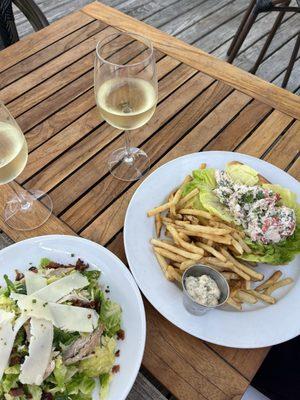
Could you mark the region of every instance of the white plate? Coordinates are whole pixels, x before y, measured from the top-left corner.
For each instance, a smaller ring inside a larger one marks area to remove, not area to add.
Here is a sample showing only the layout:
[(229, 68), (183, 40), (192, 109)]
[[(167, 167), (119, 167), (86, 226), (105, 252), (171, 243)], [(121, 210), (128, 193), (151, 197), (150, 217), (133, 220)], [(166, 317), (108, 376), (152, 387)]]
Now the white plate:
[[(107, 400), (125, 400), (133, 385), (140, 367), (144, 351), (146, 332), (145, 312), (141, 296), (132, 276), (123, 263), (112, 253), (103, 247), (97, 244), (82, 238), (62, 235), (49, 235), (25, 240), (10, 246), (0, 251), (1, 285), (3, 281), (2, 276), (6, 274), (13, 278), (15, 267), (21, 271), (27, 270), (31, 261), (35, 266), (43, 256), (52, 260), (63, 263), (73, 263), (77, 256), (89, 263), (92, 268), (101, 270), (100, 283), (110, 287), (110, 292), (108, 296), (122, 306), (122, 327), (125, 331), (125, 341), (118, 341), (118, 347), (120, 351), (120, 356), (115, 362), (120, 365), (120, 372), (115, 375), (110, 387), (109, 395)], [(73, 252), (76, 257), (70, 257)], [(96, 393), (94, 399), (98, 398)]]
[[(151, 249), (149, 241), (154, 235), (154, 219), (146, 217), (146, 211), (166, 201), (166, 196), (177, 186), (181, 183), (187, 174), (199, 167), (200, 163), (206, 162), (209, 167), (223, 168), (227, 162), (235, 160), (248, 164), (258, 171), (270, 181), (281, 185), (297, 193), (299, 202), (300, 196), (300, 189), (299, 184), (294, 178), (271, 164), (252, 157), (236, 153), (216, 151), (191, 154), (178, 158), (164, 165), (151, 174), (141, 185), (133, 196), (127, 211), (124, 230), (126, 254), (132, 272), (142, 292), (155, 308), (168, 320), (186, 332), (206, 341), (226, 346), (242, 348), (255, 348), (273, 345), (290, 339), (300, 334), (300, 278), (299, 257), (287, 266), (282, 266), (283, 277), (289, 276), (296, 280), (294, 284), (277, 290), (275, 296), (278, 300), (277, 304), (270, 306), (260, 302), (256, 305), (248, 307), (245, 311), (239, 312), (228, 308), (215, 310), (199, 317), (191, 315), (183, 308), (181, 290), (175, 285), (165, 279), (161, 270)], [(257, 269), (265, 273), (267, 278), (277, 267), (260, 265)]]

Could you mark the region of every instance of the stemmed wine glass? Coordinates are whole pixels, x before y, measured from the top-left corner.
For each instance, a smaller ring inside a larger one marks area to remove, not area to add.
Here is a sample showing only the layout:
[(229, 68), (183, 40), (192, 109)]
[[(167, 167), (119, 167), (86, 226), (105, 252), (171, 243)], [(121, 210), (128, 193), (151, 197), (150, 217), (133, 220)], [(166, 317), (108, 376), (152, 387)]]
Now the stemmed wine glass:
[[(50, 197), (41, 191), (37, 190), (31, 190), (28, 192), (18, 189), (17, 185), (11, 183), (22, 172), (26, 165), (28, 157), (28, 149), (25, 137), (17, 123), (3, 103), (0, 100), (0, 186), (11, 182), (10, 186), (14, 194), (7, 199), (4, 210), (4, 221), (12, 228), (18, 230), (32, 230), (42, 225), (50, 217), (53, 207), (52, 202)], [(38, 200), (42, 201), (44, 207), (40, 207)]]
[(157, 77), (155, 59), (152, 43), (147, 39), (134, 33), (117, 33), (108, 36), (97, 44), (94, 75), (96, 103), (104, 120), (114, 127), (125, 131), (125, 146), (113, 152), (108, 161), (109, 168), (113, 176), (124, 181), (133, 181), (138, 179), (148, 171), (150, 165), (148, 156), (144, 151), (130, 145), (130, 139), (131, 131), (141, 127), (147, 123), (154, 113), (157, 102)]

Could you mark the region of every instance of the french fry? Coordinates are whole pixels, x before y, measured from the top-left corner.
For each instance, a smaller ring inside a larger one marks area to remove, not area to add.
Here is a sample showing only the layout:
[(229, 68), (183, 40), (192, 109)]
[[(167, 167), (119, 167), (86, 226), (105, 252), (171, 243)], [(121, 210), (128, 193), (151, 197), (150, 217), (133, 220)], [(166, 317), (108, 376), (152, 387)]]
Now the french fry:
[(187, 269), (191, 266), (195, 265), (195, 261), (193, 260), (185, 260), (187, 261), (183, 261), (180, 265), (180, 267), (179, 267), (181, 271), (185, 271)]
[(247, 290), (251, 290), (251, 281), (245, 281), (245, 289)]
[(191, 242), (191, 240), (189, 236), (182, 232), (178, 232), (180, 238), (186, 241), (187, 242)]
[(152, 217), (153, 216), (169, 209), (171, 205), (171, 203), (169, 202), (166, 203), (160, 206), (156, 207), (151, 210), (148, 211), (147, 214), (148, 217)]
[(209, 212), (204, 211), (195, 209), (191, 209), (185, 208), (180, 210), (180, 213), (186, 215), (194, 215), (192, 216), (202, 217), (207, 219), (211, 219), (212, 217), (209, 213)]
[(204, 239), (208, 242), (206, 243), (207, 245), (212, 247), (214, 244), (214, 242), (210, 239)]
[(174, 196), (172, 193), (169, 198), (169, 202), (171, 203), (170, 208), (170, 214), (172, 218), (175, 218), (176, 216), (176, 208), (174, 202)]
[(187, 202), (193, 198), (199, 193), (199, 189), (196, 188), (194, 189), (180, 200), (177, 204), (177, 208), (179, 209), (183, 207), (183, 205), (187, 203)]
[(282, 272), (278, 270), (273, 273), (270, 278), (269, 278), (264, 282), (260, 285), (255, 288), (256, 291), (262, 291), (268, 288), (273, 285), (273, 284), (279, 280), (282, 275)]
[(167, 269), (166, 274), (167, 279), (172, 281), (177, 280), (175, 281), (181, 282), (181, 275), (172, 267), (174, 266), (168, 265)]
[(207, 251), (209, 253), (213, 255), (221, 261), (226, 262), (226, 257), (223, 255), (218, 251), (212, 247), (200, 242), (196, 242), (196, 245)]
[(181, 256), (163, 248), (159, 247), (154, 247), (154, 251), (164, 257), (172, 261), (178, 262), (180, 263), (187, 260), (186, 259), (186, 258), (182, 256)]
[[(204, 251), (198, 247), (193, 244), (186, 242), (182, 239), (181, 238), (175, 228), (169, 225), (167, 225), (167, 229), (172, 235), (175, 241), (179, 243), (181, 247), (190, 252), (191, 256), (193, 253), (193, 255), (197, 254), (199, 256), (199, 255), (202, 257), (204, 253)], [(194, 257), (186, 257), (188, 258), (195, 259)], [(198, 257), (198, 261), (200, 258), (200, 257)]]
[[(202, 255), (199, 258), (199, 254), (191, 253), (181, 249), (175, 246), (161, 241), (162, 240), (152, 239), (151, 242), (151, 244), (157, 248), (161, 248), (173, 253), (174, 253), (185, 258), (186, 259), (191, 259), (198, 260), (200, 259)], [(172, 261), (176, 261), (178, 260), (174, 260)], [(181, 260), (184, 261), (186, 260)]]
[(155, 251), (154, 250), (155, 255), (162, 270), (165, 275), (167, 270), (168, 265), (167, 261), (165, 259), (162, 255)]
[(225, 278), (227, 280), (237, 280), (241, 278), (236, 274), (237, 273), (232, 272), (221, 272), (221, 273)]
[(251, 253), (251, 249), (249, 247), (244, 241), (242, 237), (241, 237), (239, 232), (235, 231), (230, 234), (234, 237), (233, 238), (237, 240), (241, 246), (243, 250), (247, 253)]
[(188, 236), (198, 237), (213, 241), (213, 242), (223, 244), (230, 245), (232, 240), (230, 236), (226, 235), (224, 236), (220, 235), (216, 235), (198, 232), (193, 232), (188, 229), (189, 228), (184, 229), (180, 228), (180, 231)]
[(262, 300), (267, 303), (271, 304), (275, 304), (276, 303), (276, 299), (273, 297), (272, 296), (261, 293), (254, 290), (250, 290), (246, 292), (250, 294), (251, 294), (255, 297), (256, 297), (261, 300)]
[[(183, 205), (185, 206), (183, 207), (189, 208), (193, 206), (194, 204), (195, 198), (194, 197)], [(180, 213), (180, 210), (179, 211)]]
[(222, 247), (221, 252), (226, 258), (229, 261), (252, 278), (254, 279), (252, 280), (262, 280), (264, 279), (264, 275), (255, 271), (236, 260), (228, 251), (223, 248)]
[(217, 235), (225, 235), (229, 233), (230, 233), (230, 231), (222, 228), (216, 228), (208, 226), (202, 225), (194, 225), (190, 224), (185, 221), (175, 221), (175, 224), (178, 225), (182, 226), (185, 229), (190, 230), (188, 231), (199, 233), (197, 232), (210, 234)]
[(155, 224), (156, 236), (159, 237), (160, 237), (161, 233), (162, 225), (162, 221), (161, 216), (160, 214), (156, 214), (155, 217)]
[(199, 169), (204, 170), (202, 169), (206, 169), (207, 164), (205, 163), (201, 163)]
[(226, 262), (220, 261), (218, 258), (214, 257), (204, 257), (201, 259), (201, 263), (205, 264), (206, 265), (219, 267), (217, 268), (222, 271), (224, 270), (228, 270), (229, 269)]
[(278, 281), (272, 285), (267, 288), (264, 293), (267, 295), (271, 295), (273, 292), (281, 287), (283, 287), (292, 283), (293, 283), (293, 279), (291, 278), (286, 278), (279, 281)]
[(234, 308), (240, 311), (242, 310), (242, 305), (236, 301), (231, 297), (229, 298), (228, 299), (226, 303), (233, 307)]
[(242, 255), (244, 251), (243, 248), (238, 241), (233, 238), (232, 239), (232, 245), (235, 249), (238, 254)]
[(228, 269), (234, 272), (244, 279), (244, 280), (248, 281), (252, 280), (250, 279), (252, 278), (243, 271), (231, 262), (227, 262), (226, 265)]
[(247, 292), (242, 290), (238, 290), (234, 297), (236, 297), (243, 302), (251, 304), (255, 304), (258, 301), (256, 297), (251, 294)]
[(173, 201), (174, 206), (176, 206), (179, 201), (181, 197), (184, 185), (184, 183), (177, 191), (174, 196)]
[(224, 229), (228, 230), (229, 233), (235, 231), (235, 227), (234, 229), (233, 227), (222, 222), (216, 221), (212, 219), (215, 217), (211, 217), (211, 221), (210, 219), (209, 224), (210, 226)]
[(200, 224), (199, 223), (199, 221), (195, 216), (189, 215), (184, 216), (186, 217), (186, 220), (191, 222), (191, 224), (196, 225)]

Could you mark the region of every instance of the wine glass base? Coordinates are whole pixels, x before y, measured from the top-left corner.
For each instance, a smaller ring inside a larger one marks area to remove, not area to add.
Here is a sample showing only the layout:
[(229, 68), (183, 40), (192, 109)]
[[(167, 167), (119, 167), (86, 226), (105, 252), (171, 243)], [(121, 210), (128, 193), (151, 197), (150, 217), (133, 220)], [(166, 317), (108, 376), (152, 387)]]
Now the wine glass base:
[[(15, 230), (24, 231), (29, 231), (37, 228), (44, 224), (48, 220), (52, 213), (53, 208), (53, 204), (50, 196), (39, 190), (30, 190), (30, 193), (24, 193), (21, 202), (17, 195), (9, 197), (4, 210), (4, 220), (6, 224)], [(44, 207), (41, 207), (40, 201), (41, 202)]]
[(109, 159), (108, 164), (111, 174), (115, 177), (120, 180), (127, 181), (134, 181), (139, 179), (147, 173), (150, 167), (150, 163), (149, 158), (146, 153), (142, 150), (137, 148), (131, 147), (128, 154), (125, 147), (116, 150), (112, 153)]

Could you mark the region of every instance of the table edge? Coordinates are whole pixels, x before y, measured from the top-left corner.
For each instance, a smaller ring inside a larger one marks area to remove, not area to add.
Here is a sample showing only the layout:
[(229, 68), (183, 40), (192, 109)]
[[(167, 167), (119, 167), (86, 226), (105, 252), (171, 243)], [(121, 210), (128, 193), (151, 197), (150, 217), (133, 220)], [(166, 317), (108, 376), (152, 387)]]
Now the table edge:
[(300, 98), (287, 90), (277, 86), (262, 79), (243, 70), (180, 40), (162, 31), (132, 17), (127, 15), (120, 11), (96, 1), (87, 5), (80, 11), (96, 19), (102, 20), (104, 22), (123, 31), (129, 32), (133, 32), (149, 37), (152, 41), (157, 49), (202, 72), (233, 87), (234, 88), (280, 111), (285, 113), (294, 118), (300, 119)]

